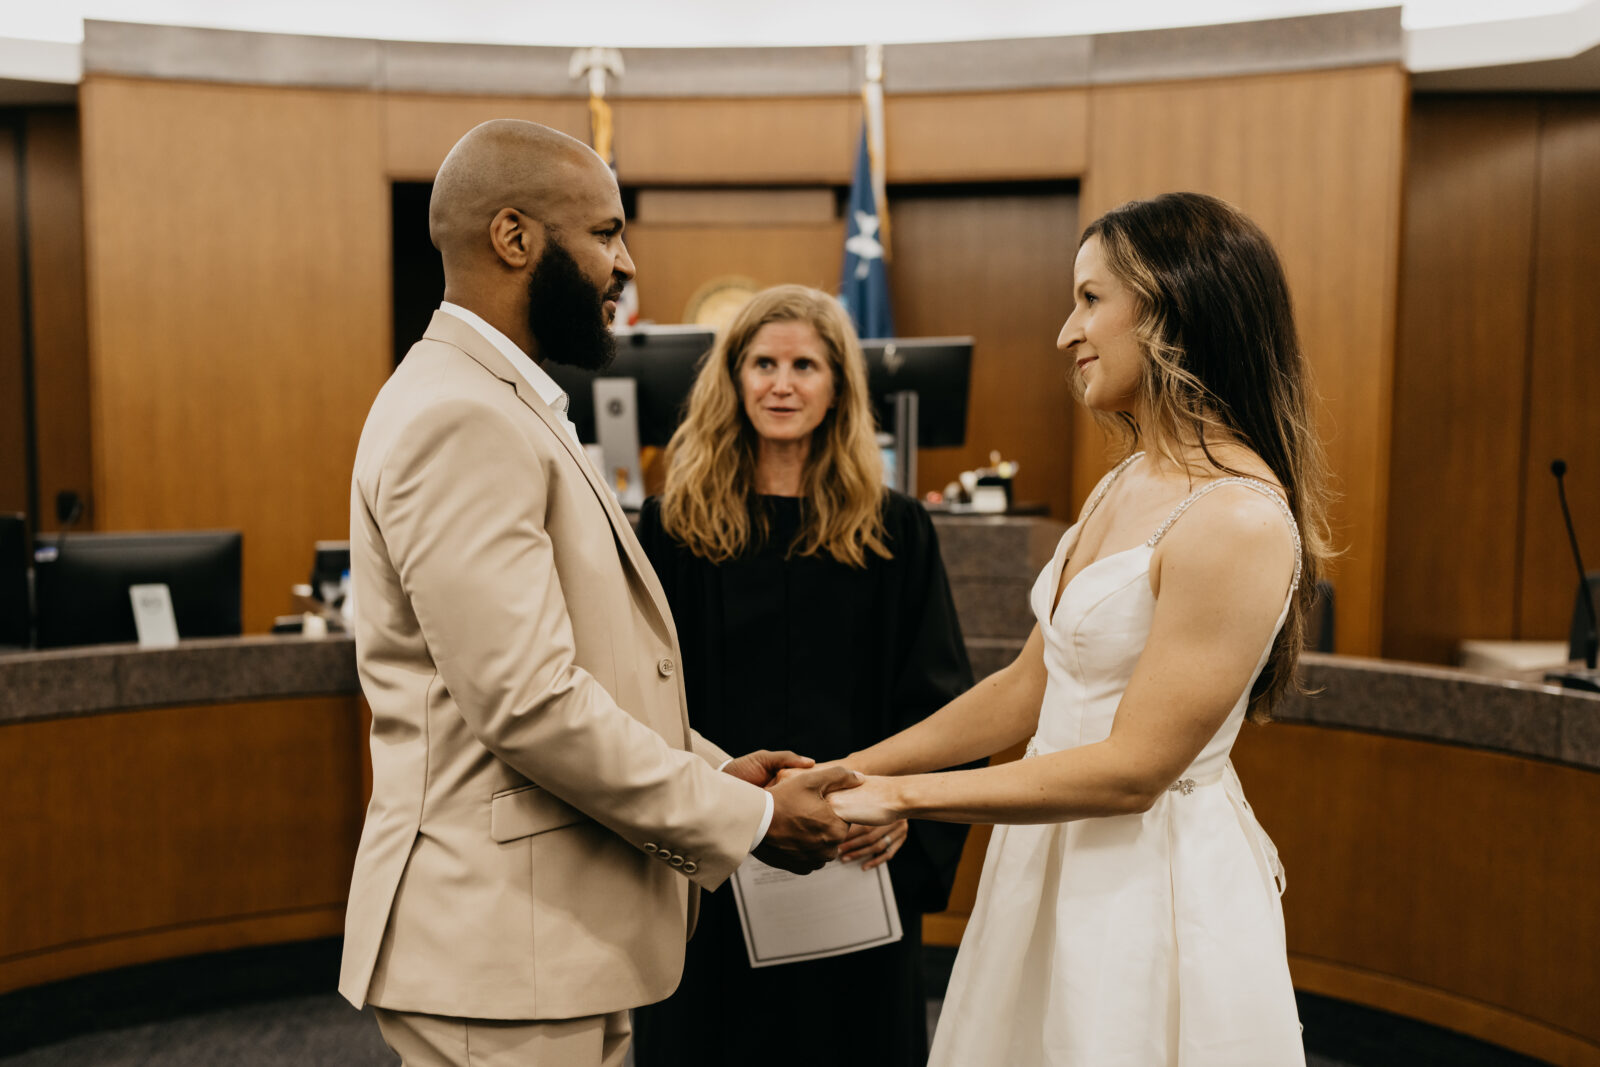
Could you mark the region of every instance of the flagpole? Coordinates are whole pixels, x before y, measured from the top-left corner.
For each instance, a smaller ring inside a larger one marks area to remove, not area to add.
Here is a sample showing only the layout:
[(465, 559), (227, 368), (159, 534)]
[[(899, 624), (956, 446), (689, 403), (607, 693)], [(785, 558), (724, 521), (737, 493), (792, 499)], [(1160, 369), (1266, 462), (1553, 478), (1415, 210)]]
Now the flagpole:
[[(614, 148), (614, 124), (612, 108), (605, 97), (608, 77), (620, 78), (626, 72), (621, 53), (615, 48), (592, 47), (575, 50), (569, 63), (569, 76), (574, 79), (586, 77), (589, 96), (591, 146), (597, 155), (616, 173), (617, 165)], [(639, 320), (639, 294), (634, 279), (626, 281), (618, 303), (616, 328), (631, 328)]]
[(883, 78), (883, 44), (868, 44), (866, 48), (866, 77), (862, 91), (872, 187), (879, 224), (879, 240), (883, 247), (883, 259), (887, 263), (891, 257), (890, 224), (887, 208)]
[(615, 170), (615, 159), (613, 149), (613, 124), (611, 108), (605, 97), (608, 76), (620, 77), (625, 69), (620, 53), (617, 49), (596, 47), (575, 50), (569, 63), (569, 76), (575, 79), (582, 77), (587, 79), (591, 125), (591, 144), (597, 154)]
[(886, 271), (887, 205), (884, 170), (884, 137), (882, 75), (882, 45), (867, 45), (866, 50), (866, 77), (862, 87), (863, 123), (858, 137), (845, 223), (845, 241), (839, 295), (862, 337), (894, 337), (893, 318)]

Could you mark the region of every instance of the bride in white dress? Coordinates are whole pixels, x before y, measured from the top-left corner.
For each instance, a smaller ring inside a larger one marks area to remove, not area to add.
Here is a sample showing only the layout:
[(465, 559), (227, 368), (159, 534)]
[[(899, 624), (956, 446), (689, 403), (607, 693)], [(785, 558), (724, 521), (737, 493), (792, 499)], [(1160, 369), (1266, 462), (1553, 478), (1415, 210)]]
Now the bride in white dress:
[[(1287, 1067), (1304, 1063), (1279, 899), (1286, 881), (1275, 850), (1247, 804), (1228, 756), (1246, 714), (1262, 721), (1293, 683), (1310, 591), (1328, 554), (1323, 461), (1312, 427), (1310, 394), (1281, 266), (1264, 233), (1223, 201), (1195, 194), (1169, 194), (1119, 207), (1088, 227), (1075, 262), (1074, 307), (1059, 337), (1084, 406), (1121, 438), (1125, 457), (1096, 489), (1031, 592), (1037, 626), (1017, 660), (915, 727), (840, 761), (868, 775), (862, 786), (829, 796), (841, 818), (876, 825), (908, 817), (996, 825), (929, 1061), (943, 1067)], [(995, 753), (1030, 737), (1026, 759), (977, 770), (924, 773)]]

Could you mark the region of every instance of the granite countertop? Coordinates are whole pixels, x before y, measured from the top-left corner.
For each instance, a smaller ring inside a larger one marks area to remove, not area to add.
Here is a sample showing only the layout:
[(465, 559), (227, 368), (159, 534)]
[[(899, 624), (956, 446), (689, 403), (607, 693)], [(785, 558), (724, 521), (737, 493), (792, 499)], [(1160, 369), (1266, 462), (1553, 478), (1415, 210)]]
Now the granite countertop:
[(1504, 680), (1451, 668), (1376, 659), (1308, 653), (1302, 657), (1304, 683), (1314, 694), (1293, 696), (1275, 715), (1281, 721), (1342, 728), (1472, 747), (1547, 760), (1600, 771), (1600, 695), (1532, 682)]
[[(223, 703), (317, 695), (358, 694), (353, 638), (341, 634), (324, 637), (264, 636), (186, 641), (171, 649), (141, 649), (130, 644), (0, 655), (0, 724), (196, 703)], [(1447, 668), (1353, 657), (1306, 654), (1305, 682), (1316, 694), (1292, 697), (1278, 712), (1279, 721), (1362, 731), (1472, 747), (1600, 771), (1600, 696), (1535, 683), (1501, 680)]]
[(174, 648), (144, 649), (132, 643), (0, 654), (0, 724), (184, 704), (219, 703), (303, 696), (358, 694), (354, 639), (345, 634), (312, 639), (296, 636), (252, 635), (243, 637), (184, 640)]

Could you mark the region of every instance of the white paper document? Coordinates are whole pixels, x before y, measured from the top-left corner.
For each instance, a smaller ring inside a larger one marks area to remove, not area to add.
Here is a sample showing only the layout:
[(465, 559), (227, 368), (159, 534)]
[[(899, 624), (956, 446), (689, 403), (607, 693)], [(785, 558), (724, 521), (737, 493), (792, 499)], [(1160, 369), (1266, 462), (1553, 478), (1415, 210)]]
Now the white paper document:
[(902, 931), (887, 864), (863, 872), (861, 861), (845, 864), (836, 860), (809, 875), (799, 876), (768, 866), (751, 856), (734, 872), (732, 883), (751, 967), (762, 967), (840, 955), (899, 941)]

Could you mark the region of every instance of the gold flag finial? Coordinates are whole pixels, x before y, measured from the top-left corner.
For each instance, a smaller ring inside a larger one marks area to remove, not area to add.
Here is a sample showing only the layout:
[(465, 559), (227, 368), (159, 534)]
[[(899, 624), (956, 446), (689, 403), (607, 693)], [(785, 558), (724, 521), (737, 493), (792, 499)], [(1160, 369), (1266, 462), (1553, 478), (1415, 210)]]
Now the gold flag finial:
[(591, 144), (597, 154), (609, 164), (615, 166), (613, 151), (613, 124), (611, 108), (605, 99), (608, 76), (621, 77), (626, 70), (620, 53), (617, 49), (596, 47), (575, 50), (569, 63), (569, 76), (573, 78), (587, 77), (591, 123)]

